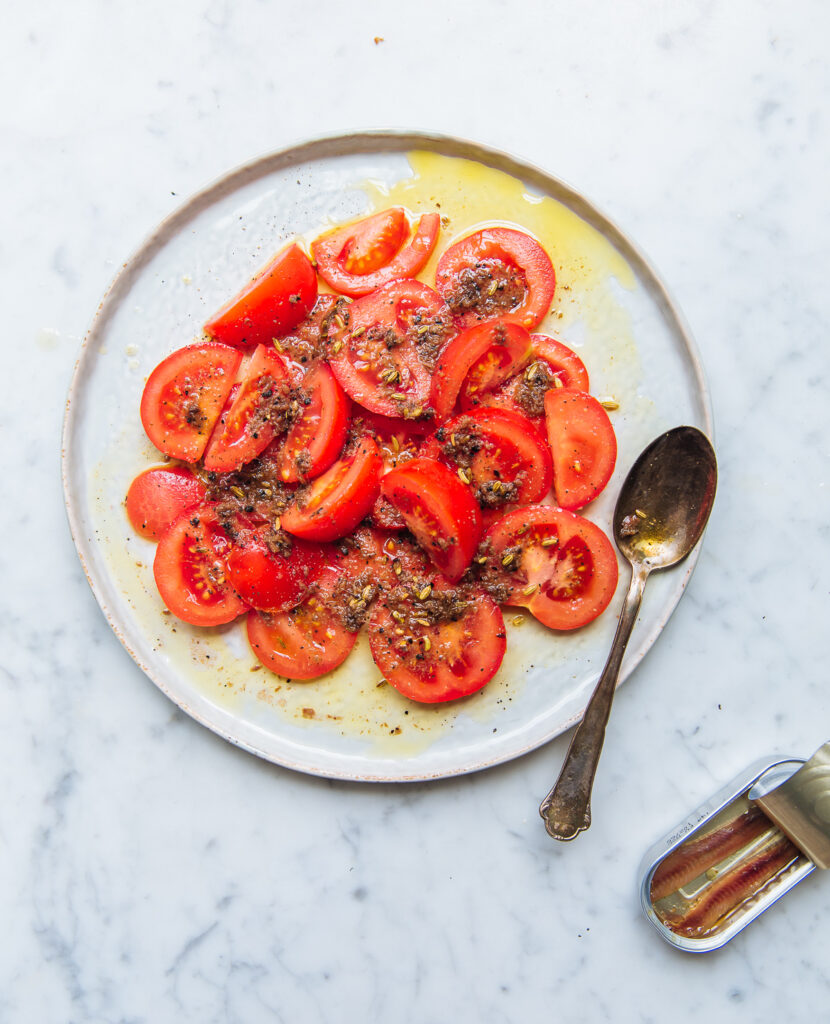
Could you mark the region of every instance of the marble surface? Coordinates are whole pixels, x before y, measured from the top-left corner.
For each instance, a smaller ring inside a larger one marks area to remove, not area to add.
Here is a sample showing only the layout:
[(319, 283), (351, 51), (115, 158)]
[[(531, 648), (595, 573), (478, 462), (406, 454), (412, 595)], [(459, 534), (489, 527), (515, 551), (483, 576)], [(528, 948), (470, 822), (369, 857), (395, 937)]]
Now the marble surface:
[[(0, 41), (3, 141), (0, 258), (5, 314), (0, 412), (4, 477), (0, 670), (0, 743), (4, 752), (0, 812), (0, 1022), (442, 1022), (735, 1020), (823, 1020), (830, 990), (830, 883), (818, 871), (720, 953), (694, 959), (663, 945), (639, 912), (635, 872), (647, 846), (762, 754), (809, 754), (830, 736), (827, 609), (830, 573), (827, 243), (830, 73), (823, 53), (830, 15), (820, 2), (711, 2), (463, 3), (296, 5), (198, 0), (130, 6), (81, 0), (8, 8)], [(109, 280), (146, 233), (186, 196), (239, 162), (309, 135), (373, 126), (429, 127), (513, 151), (578, 187), (633, 236), (662, 272), (698, 340), (711, 388), (721, 475), (717, 504), (691, 586), (657, 645), (618, 696), (594, 796), (595, 826), (571, 845), (547, 838), (535, 809), (559, 768), (567, 737), (501, 768), (436, 784), (362, 786), (308, 778), (262, 763), (221, 741), (183, 715), (140, 673), (110, 631), (84, 579), (66, 524), (59, 470), (62, 407), (80, 342)]]

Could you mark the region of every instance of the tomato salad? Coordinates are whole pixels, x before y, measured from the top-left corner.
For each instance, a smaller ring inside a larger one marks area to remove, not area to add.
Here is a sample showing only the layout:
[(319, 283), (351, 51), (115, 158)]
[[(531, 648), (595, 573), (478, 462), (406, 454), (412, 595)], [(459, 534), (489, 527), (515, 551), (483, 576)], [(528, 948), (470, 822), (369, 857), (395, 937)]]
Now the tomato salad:
[(577, 513), (605, 487), (614, 468), (617, 440), (605, 409), (588, 391), (588, 372), (579, 357), (559, 340), (533, 333), (549, 310), (557, 283), (551, 260), (537, 240), (521, 230), (494, 226), (473, 232), (443, 251), (432, 284), (417, 279), (438, 242), (440, 218), (429, 212), (412, 224), (404, 209), (395, 207), (325, 234), (311, 244), (312, 258), (296, 243), (283, 250), (206, 324), (204, 339), (168, 355), (149, 375), (140, 406), (143, 427), (168, 464), (147, 469), (133, 481), (126, 499), (127, 515), (138, 534), (157, 541), (153, 577), (169, 611), (193, 626), (216, 627), (244, 615), (251, 649), (265, 668), (291, 679), (314, 679), (343, 663), (365, 625), (373, 659), (389, 683), (411, 700), (434, 704), (481, 690), (499, 668), (507, 645), (502, 605), (522, 606), (551, 630), (573, 630), (588, 624), (608, 606), (617, 585), (616, 553), (601, 529)]

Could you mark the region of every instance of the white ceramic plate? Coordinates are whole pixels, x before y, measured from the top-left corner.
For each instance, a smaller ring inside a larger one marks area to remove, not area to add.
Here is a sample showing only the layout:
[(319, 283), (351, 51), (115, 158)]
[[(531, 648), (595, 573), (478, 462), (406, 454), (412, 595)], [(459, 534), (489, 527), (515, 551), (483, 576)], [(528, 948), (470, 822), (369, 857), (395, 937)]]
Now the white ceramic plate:
[[(216, 630), (193, 629), (165, 613), (152, 581), (153, 545), (132, 534), (122, 501), (133, 476), (160, 459), (141, 430), (137, 409), (146, 376), (164, 355), (199, 338), (201, 325), (291, 236), (315, 236), (330, 223), (358, 216), (390, 188), (396, 202), (412, 185), (415, 166), (421, 201), (442, 202), (446, 243), (481, 216), (515, 223), (519, 207), (551, 253), (559, 278), (554, 310), (545, 327), (578, 350), (591, 374), (593, 392), (620, 402), (612, 416), (619, 443), (618, 467), (610, 486), (586, 513), (608, 531), (619, 483), (642, 448), (666, 428), (686, 422), (712, 434), (708, 395), (694, 344), (660, 281), (637, 249), (584, 198), (544, 172), (510, 157), (466, 142), (429, 135), (380, 132), (314, 140), (243, 166), (197, 194), (158, 228), (126, 264), (102, 302), (80, 354), (70, 391), (64, 433), (64, 484), (72, 534), (94, 593), (117, 636), (141, 668), (183, 710), (228, 740), (275, 763), (317, 775), (367, 781), (425, 780), (477, 770), (521, 755), (564, 731), (579, 718), (606, 658), (628, 574), (624, 570), (613, 606), (596, 623), (574, 634), (553, 634), (518, 612), (507, 608), (508, 654), (498, 675), (480, 694), (442, 707), (415, 706), (382, 684), (362, 639), (343, 667), (317, 683), (289, 683), (256, 668), (240, 623)], [(682, 594), (693, 568), (695, 554), (680, 569), (653, 577), (622, 669), (625, 678), (653, 644)]]

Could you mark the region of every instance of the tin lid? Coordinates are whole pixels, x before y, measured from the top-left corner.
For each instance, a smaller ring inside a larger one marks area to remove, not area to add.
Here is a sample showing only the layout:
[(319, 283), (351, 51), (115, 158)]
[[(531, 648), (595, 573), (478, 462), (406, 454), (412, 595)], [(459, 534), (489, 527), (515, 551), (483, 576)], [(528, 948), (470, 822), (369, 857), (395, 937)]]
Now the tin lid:
[(751, 787), (748, 797), (760, 806), (768, 818), (817, 866), (824, 869), (830, 868), (830, 742), (823, 745), (802, 767), (785, 781), (768, 792), (763, 792), (760, 785)]

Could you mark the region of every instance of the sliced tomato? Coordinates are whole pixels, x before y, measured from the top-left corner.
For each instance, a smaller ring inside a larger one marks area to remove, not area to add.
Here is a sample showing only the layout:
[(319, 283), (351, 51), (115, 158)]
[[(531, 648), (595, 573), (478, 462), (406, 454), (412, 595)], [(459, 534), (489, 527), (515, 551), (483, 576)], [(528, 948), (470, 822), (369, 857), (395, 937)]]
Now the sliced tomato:
[(126, 497), (126, 512), (132, 526), (143, 537), (157, 541), (183, 512), (204, 502), (206, 487), (187, 467), (177, 466), (148, 468), (138, 475), (131, 484)]
[(353, 400), (372, 412), (389, 417), (403, 417), (414, 421), (431, 419), (432, 411), (429, 407), (432, 372), (439, 351), (449, 337), (455, 333), (449, 312), (440, 297), (429, 287), (415, 280), (395, 281), (356, 301), (349, 307), (349, 328), (344, 328), (330, 349), (329, 362), (340, 384)]
[(317, 294), (317, 277), (309, 258), (296, 243), (285, 248), (206, 324), (204, 329), (209, 336), (226, 344), (249, 349), (258, 344), (270, 344), (273, 338), (285, 334), (304, 320), (314, 305)]
[(229, 405), (222, 413), (222, 417), (205, 450), (204, 467), (215, 473), (229, 473), (262, 454), (281, 429), (290, 391), (288, 373), (282, 360), (270, 345), (258, 345), (249, 363), (238, 389), (229, 396)]
[(304, 320), (286, 334), (271, 341), (275, 349), (283, 358), (290, 374), (295, 383), (299, 383), (311, 367), (326, 354), (326, 340), (334, 317), (347, 307), (347, 301), (331, 294), (319, 294), (313, 307)]
[(296, 536), (319, 541), (329, 541), (345, 536), (368, 514), (378, 496), (381, 462), (376, 442), (370, 437), (364, 436), (358, 443), (354, 452), (338, 460), (329, 470), (317, 477), (296, 503), (289, 508), (281, 518), (282, 528)]
[(542, 623), (552, 629), (565, 630), (580, 628), (593, 620), (608, 606), (615, 592), (618, 578), (618, 562), (611, 543), (599, 527), (579, 515), (550, 506), (538, 506), (514, 510), (498, 521), (486, 534), (482, 547), (487, 559), (485, 570), (489, 583), (505, 587), (507, 597), (504, 603), (526, 607)]
[(297, 483), (317, 477), (334, 463), (341, 453), (346, 439), (349, 421), (350, 401), (327, 365), (319, 362), (304, 377), (300, 386), (309, 397), (309, 404), (302, 406), (300, 416), (291, 426), (281, 450), (279, 473), (282, 481)]
[(553, 455), (554, 479), (554, 490), (558, 504), (563, 508), (573, 510), (581, 508), (596, 497), (608, 483), (615, 467), (617, 447), (614, 429), (604, 408), (593, 396), (578, 390), (564, 388), (549, 390), (544, 401), (548, 441)]
[(548, 311), (555, 291), (555, 273), (549, 257), (538, 241), (524, 232), (502, 227), (493, 227), (478, 231), (451, 246), (439, 259), (436, 274), (436, 287), (463, 328), (497, 317), (518, 323), (528, 329), (536, 327)]
[[(375, 438), (382, 461), (381, 478), (391, 470), (413, 458), (418, 454), (429, 426), (424, 423), (418, 423), (400, 418), (383, 417), (366, 411), (359, 415), (363, 428)], [(380, 493), (369, 515), (374, 525), (383, 529), (396, 531), (405, 529), (406, 522)]]
[(328, 566), (323, 569), (313, 590), (297, 607), (280, 614), (262, 614), (251, 611), (247, 621), (248, 638), (254, 653), (261, 663), (272, 672), (288, 678), (301, 680), (317, 678), (339, 666), (346, 658), (354, 646), (357, 634), (347, 630), (331, 609), (329, 601), (340, 576), (339, 569)]
[[(445, 600), (453, 590), (446, 581), (433, 580), (430, 597), (422, 603), (416, 595), (395, 591), (389, 598), (381, 598), (374, 610), (369, 627), (370, 648), (374, 661), (390, 685), (412, 700), (423, 703), (437, 703), (464, 697), (479, 690), (492, 679), (502, 662), (506, 647), (506, 633), (500, 609), (487, 594), (466, 588), (450, 601)], [(432, 622), (430, 600), (435, 596), (443, 598), (450, 611), (446, 618), (439, 613)]]
[(435, 570), (424, 550), (408, 538), (395, 536), (376, 528), (360, 527), (350, 535), (333, 545), (334, 550), (333, 561), (343, 572), (344, 577), (355, 579), (367, 573), (382, 591), (388, 591), (414, 575), (422, 576)]
[(452, 411), (463, 383), (474, 366), (485, 364), (472, 386), (474, 393), (481, 389), (494, 387), (523, 368), (531, 358), (532, 352), (530, 334), (517, 324), (498, 319), (466, 329), (450, 340), (440, 355), (434, 374), (431, 387), (431, 402), (438, 422), (444, 420)]
[(408, 244), (404, 244), (409, 233), (409, 226), (405, 212), (401, 207), (392, 208), (337, 229), (314, 242), (312, 249), (321, 276), (335, 291), (354, 297), (366, 295), (394, 280), (414, 277), (425, 265), (435, 246), (440, 228), (440, 215), (434, 213), (422, 215)]
[(459, 397), (459, 403), (464, 412), (484, 404), (508, 409), (526, 416), (532, 420), (542, 420), (544, 416), (544, 396), (551, 387), (568, 387), (589, 391), (589, 377), (583, 362), (575, 352), (554, 338), (545, 335), (533, 334), (531, 338), (531, 358), (523, 372), (518, 372), (499, 386), (488, 385), (471, 388), (470, 384), (480, 379), (482, 371), (478, 364), (474, 365), (462, 386)]
[(225, 558), (230, 549), (230, 543), (212, 506), (202, 505), (182, 514), (163, 535), (156, 550), (153, 568), (155, 581), (162, 599), (169, 610), (185, 622), (198, 626), (214, 626), (230, 622), (248, 608), (228, 582)]
[(438, 459), (472, 487), (475, 497), (482, 509), (491, 512), (490, 518), (518, 505), (539, 501), (550, 489), (553, 477), (553, 469), (548, 444), (527, 418), (503, 409), (481, 408), (453, 418), (428, 439), (422, 449), (423, 456)]
[(241, 353), (230, 347), (212, 341), (180, 348), (163, 360), (151, 373), (143, 391), (140, 408), (141, 421), (151, 442), (163, 453), (183, 461), (194, 462), (201, 457), (231, 389), (242, 358)]
[(426, 458), (416, 458), (389, 472), (381, 481), (381, 493), (403, 518), (411, 531), (439, 570), (452, 582), (457, 582), (469, 566), (481, 536), (482, 524), (480, 511), (470, 489), (462, 483), (456, 475), (440, 462)]
[(236, 524), (230, 549), (225, 558), (228, 580), (243, 600), (253, 608), (263, 611), (281, 612), (296, 606), (309, 592), (324, 565), (325, 557), (321, 546), (307, 543), (270, 528), (255, 525), (243, 521)]

